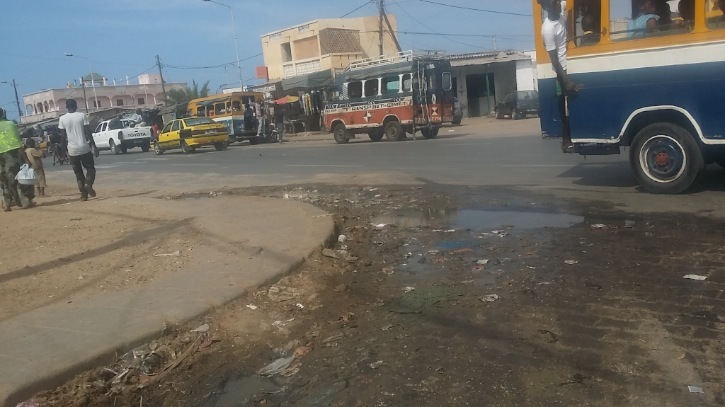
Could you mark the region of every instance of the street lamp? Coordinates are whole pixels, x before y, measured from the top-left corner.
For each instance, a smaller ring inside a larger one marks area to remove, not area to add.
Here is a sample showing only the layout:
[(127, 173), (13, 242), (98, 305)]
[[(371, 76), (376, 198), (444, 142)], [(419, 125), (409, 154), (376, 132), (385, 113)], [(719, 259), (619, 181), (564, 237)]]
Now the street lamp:
[[(15, 81), (13, 78), (12, 83), (12, 85), (14, 89), (15, 96), (18, 112), (19, 118), (22, 117), (22, 113), (21, 109), (18, 95), (17, 90), (17, 86)], [(0, 83), (4, 83), (7, 84), (10, 82), (4, 81), (0, 81)]]
[(234, 17), (233, 9), (231, 6), (212, 0), (203, 0), (201, 1), (209, 2), (225, 7), (229, 8), (231, 14), (233, 29), (234, 40), (236, 53), (237, 63), (240, 85), (240, 91), (243, 91), (243, 87), (242, 72), (240, 62), (238, 46), (237, 41), (236, 27)]
[[(94, 78), (94, 73), (91, 65), (91, 61), (90, 58), (85, 57), (71, 53), (64, 53), (65, 56), (70, 57), (74, 57), (84, 59), (88, 61), (92, 85), (93, 88), (95, 109), (97, 112), (98, 108), (98, 101), (95, 87)], [(86, 111), (88, 111), (88, 107), (87, 100), (86, 101)], [(84, 83), (81, 77), (82, 86), (84, 87)]]

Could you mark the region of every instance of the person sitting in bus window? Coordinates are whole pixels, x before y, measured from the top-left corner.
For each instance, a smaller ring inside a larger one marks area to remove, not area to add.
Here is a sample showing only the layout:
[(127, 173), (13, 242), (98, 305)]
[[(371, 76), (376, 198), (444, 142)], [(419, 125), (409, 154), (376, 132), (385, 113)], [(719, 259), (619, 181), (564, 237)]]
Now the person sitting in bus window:
[(637, 17), (629, 22), (628, 27), (628, 38), (641, 38), (647, 36), (645, 35), (656, 31), (660, 20), (660, 16), (656, 14), (657, 9), (654, 0), (638, 0), (639, 4)]
[(722, 14), (718, 16), (708, 19), (708, 26), (711, 28), (725, 28), (725, 0), (716, 0), (715, 6), (714, 10), (719, 10)]
[(233, 101), (232, 104), (232, 109), (235, 113), (236, 112), (240, 111), (240, 102), (238, 101)]
[(678, 11), (679, 15), (682, 20), (681, 25), (689, 31), (693, 28), (695, 15), (695, 7), (694, 0), (680, 0), (678, 4)]
[(595, 45), (600, 42), (600, 36), (597, 21), (593, 14), (587, 14), (582, 17), (581, 21), (581, 25), (583, 33), (579, 40), (579, 46), (586, 46)]

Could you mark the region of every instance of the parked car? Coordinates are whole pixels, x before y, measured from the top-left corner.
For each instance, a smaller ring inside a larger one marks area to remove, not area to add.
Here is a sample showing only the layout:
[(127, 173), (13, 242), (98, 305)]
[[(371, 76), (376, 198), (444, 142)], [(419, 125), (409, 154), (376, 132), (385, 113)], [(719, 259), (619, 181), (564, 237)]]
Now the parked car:
[(167, 123), (161, 131), (154, 143), (154, 150), (157, 155), (161, 155), (167, 150), (179, 148), (185, 153), (191, 153), (197, 148), (202, 146), (213, 145), (218, 151), (227, 149), (229, 142), (229, 137), (226, 126), (222, 123), (218, 123), (206, 117), (188, 117), (190, 118), (175, 119)]
[(461, 104), (458, 98), (454, 96), (454, 114), (452, 122), (452, 124), (456, 125), (460, 125), (462, 120), (462, 114), (463, 116)]
[(500, 101), (496, 105), (495, 110), (496, 118), (501, 120), (504, 116), (508, 116), (515, 120), (524, 118), (528, 115), (538, 115), (539, 107), (539, 96), (537, 91), (515, 91), (508, 94)]

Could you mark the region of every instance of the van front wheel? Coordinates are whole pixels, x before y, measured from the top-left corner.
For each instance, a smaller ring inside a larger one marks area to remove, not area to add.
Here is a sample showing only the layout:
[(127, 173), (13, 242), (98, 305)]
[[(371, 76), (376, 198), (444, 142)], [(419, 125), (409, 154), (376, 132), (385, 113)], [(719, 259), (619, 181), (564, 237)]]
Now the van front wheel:
[(630, 163), (637, 178), (643, 188), (649, 192), (659, 194), (676, 194), (685, 191), (694, 183), (705, 166), (703, 155), (698, 144), (689, 131), (682, 127), (672, 123), (655, 123), (645, 127), (635, 136), (630, 153)]

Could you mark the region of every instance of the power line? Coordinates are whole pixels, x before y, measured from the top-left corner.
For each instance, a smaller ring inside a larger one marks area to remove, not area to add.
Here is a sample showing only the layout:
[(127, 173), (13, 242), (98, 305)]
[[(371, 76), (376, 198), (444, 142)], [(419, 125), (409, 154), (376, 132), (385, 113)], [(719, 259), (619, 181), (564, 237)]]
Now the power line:
[(532, 17), (532, 15), (530, 14), (519, 13), (498, 11), (496, 10), (481, 9), (454, 5), (428, 0), (418, 0), (419, 2), (423, 2), (442, 6), (454, 8), (466, 10), (483, 12), (495, 14), (508, 15), (526, 17)]
[[(433, 32), (437, 32), (436, 30), (419, 20), (414, 17), (406, 10), (396, 1), (392, 2), (402, 11), (412, 19), (423, 26), (433, 31)], [(448, 40), (462, 45), (463, 45), (474, 48), (482, 48), (477, 46), (476, 46), (452, 39)]]
[(369, 1), (349, 12), (341, 16), (340, 18), (344, 18), (353, 13), (361, 9), (369, 4), (375, 3), (374, 2), (374, 0), (369, 0)]
[[(177, 65), (163, 64), (164, 68), (187, 70), (213, 69), (225, 67), (231, 65), (236, 65), (236, 61), (232, 61), (232, 62), (209, 66), (199, 66), (195, 67), (191, 66), (183, 66)], [(261, 53), (241, 59), (240, 58), (240, 62), (249, 60), (264, 55)]]

